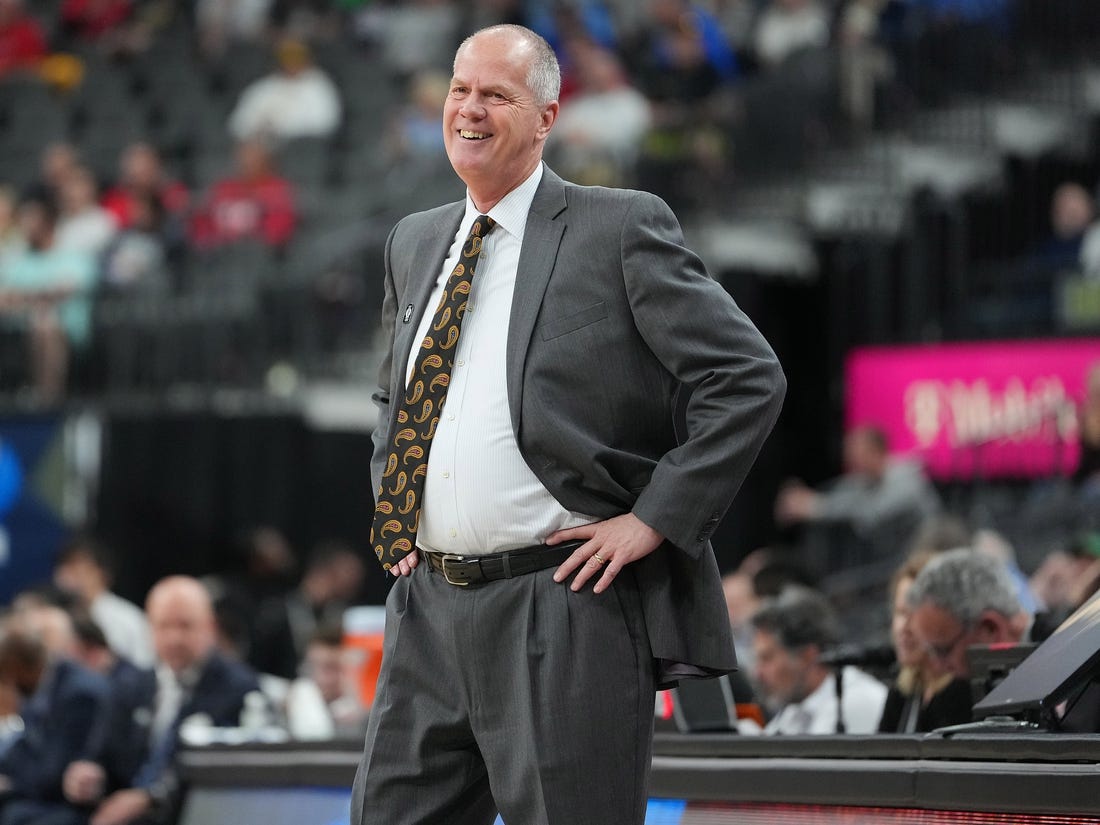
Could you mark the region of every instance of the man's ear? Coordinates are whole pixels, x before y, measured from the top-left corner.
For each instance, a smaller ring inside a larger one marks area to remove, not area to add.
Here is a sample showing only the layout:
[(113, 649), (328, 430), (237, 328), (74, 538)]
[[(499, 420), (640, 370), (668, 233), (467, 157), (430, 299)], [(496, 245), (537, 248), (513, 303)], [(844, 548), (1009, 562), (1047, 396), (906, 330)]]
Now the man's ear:
[(1009, 619), (996, 611), (988, 609), (982, 612), (975, 624), (975, 631), (978, 642), (986, 644), (993, 644), (1012, 640)]
[(560, 104), (555, 100), (546, 105), (540, 113), (540, 123), (537, 135), (541, 140), (545, 140), (548, 136), (552, 127), (556, 120), (560, 109)]

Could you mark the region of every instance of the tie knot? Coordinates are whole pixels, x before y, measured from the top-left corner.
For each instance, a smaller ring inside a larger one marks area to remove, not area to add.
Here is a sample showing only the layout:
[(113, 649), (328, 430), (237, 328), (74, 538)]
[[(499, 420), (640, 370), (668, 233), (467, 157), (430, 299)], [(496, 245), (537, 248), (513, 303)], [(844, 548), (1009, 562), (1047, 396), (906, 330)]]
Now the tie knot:
[(472, 235), (479, 235), (483, 237), (489, 233), (496, 225), (496, 221), (489, 216), (484, 214), (478, 216), (473, 225), (471, 232)]

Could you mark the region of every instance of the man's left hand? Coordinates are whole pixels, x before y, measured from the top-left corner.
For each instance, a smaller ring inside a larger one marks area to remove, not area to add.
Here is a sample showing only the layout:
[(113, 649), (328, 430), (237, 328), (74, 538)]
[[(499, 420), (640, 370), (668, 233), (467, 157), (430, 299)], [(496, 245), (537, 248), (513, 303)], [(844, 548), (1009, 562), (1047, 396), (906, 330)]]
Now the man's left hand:
[(127, 825), (150, 811), (152, 807), (151, 798), (146, 791), (138, 789), (127, 789), (117, 791), (108, 797), (104, 801), (95, 811), (90, 820), (90, 825)]
[(607, 589), (624, 566), (650, 554), (664, 541), (664, 537), (630, 512), (610, 519), (556, 532), (546, 539), (548, 546), (571, 540), (586, 540), (559, 567), (553, 576), (556, 582), (563, 582), (575, 571), (579, 570), (570, 587), (575, 592), (581, 590), (587, 581), (602, 570), (602, 574), (593, 588), (594, 593), (601, 593)]

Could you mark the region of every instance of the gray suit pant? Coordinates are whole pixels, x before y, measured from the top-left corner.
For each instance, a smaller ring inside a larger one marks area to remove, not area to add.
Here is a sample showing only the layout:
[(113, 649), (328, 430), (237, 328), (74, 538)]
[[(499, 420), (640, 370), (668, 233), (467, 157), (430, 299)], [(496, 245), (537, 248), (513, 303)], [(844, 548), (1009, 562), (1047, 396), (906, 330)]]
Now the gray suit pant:
[(554, 568), (479, 586), (455, 587), (423, 562), (412, 576), (397, 579), (388, 598), (383, 663), (354, 790), (351, 821), (355, 825), (491, 825), (498, 809), (507, 825), (641, 825), (644, 821), (651, 756), (655, 688), (652, 661), (638, 591), (629, 567), (621, 572), (612, 588), (595, 596), (590, 581), (579, 594), (552, 580)]

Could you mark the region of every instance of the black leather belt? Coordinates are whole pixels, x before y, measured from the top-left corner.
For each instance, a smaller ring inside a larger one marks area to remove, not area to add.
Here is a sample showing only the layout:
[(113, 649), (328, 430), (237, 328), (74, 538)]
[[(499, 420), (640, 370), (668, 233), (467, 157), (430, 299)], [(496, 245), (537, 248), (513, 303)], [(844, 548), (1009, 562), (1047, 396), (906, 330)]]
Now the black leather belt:
[(556, 566), (564, 562), (583, 541), (570, 541), (555, 546), (539, 545), (493, 554), (465, 556), (435, 552), (421, 551), (433, 569), (443, 574), (447, 582), (456, 586), (464, 586), (511, 578)]

